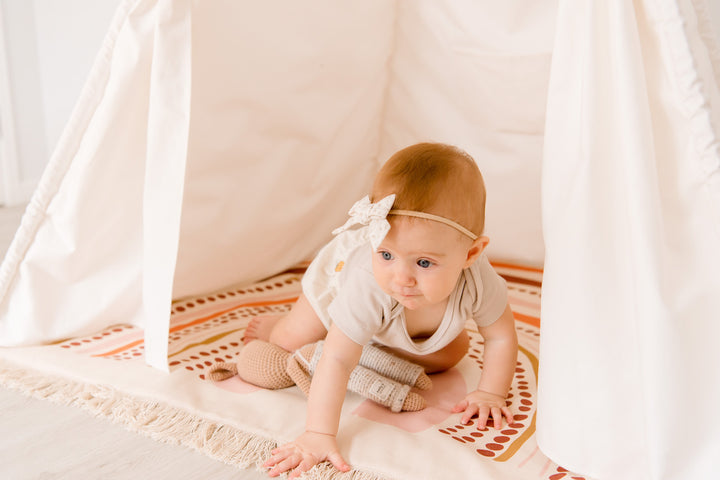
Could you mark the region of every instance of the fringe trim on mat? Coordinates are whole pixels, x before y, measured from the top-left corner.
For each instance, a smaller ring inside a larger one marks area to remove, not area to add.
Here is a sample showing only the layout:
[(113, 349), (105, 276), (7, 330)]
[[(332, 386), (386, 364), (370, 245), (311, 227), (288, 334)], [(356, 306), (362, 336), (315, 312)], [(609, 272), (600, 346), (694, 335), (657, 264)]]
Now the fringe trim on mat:
[[(209, 457), (240, 468), (247, 468), (254, 465), (257, 470), (265, 471), (261, 464), (276, 446), (276, 442), (223, 424), (208, 420), (175, 407), (155, 401), (125, 395), (106, 385), (86, 384), (58, 377), (47, 376), (35, 371), (17, 368), (0, 358), (0, 385), (38, 399), (47, 400), (59, 404), (79, 407), (98, 417), (105, 418), (130, 430), (162, 442), (191, 448)], [(346, 473), (337, 471), (330, 464), (319, 464), (299, 478), (310, 480), (390, 480), (371, 473), (354, 470)]]

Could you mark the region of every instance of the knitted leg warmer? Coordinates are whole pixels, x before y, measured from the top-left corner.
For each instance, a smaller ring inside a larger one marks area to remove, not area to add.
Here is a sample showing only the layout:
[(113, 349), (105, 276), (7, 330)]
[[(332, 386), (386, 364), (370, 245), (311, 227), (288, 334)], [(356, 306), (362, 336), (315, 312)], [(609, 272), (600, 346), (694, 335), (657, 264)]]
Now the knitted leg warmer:
[(243, 381), (268, 389), (278, 389), (290, 387), (295, 383), (285, 370), (291, 353), (274, 344), (260, 340), (253, 340), (244, 346), (241, 350), (237, 360), (237, 373)]
[(432, 381), (425, 372), (423, 367), (404, 359), (398, 357), (375, 346), (369, 344), (364, 346), (359, 364), (397, 382), (415, 387), (421, 390), (429, 390), (432, 386)]
[(209, 367), (208, 378), (213, 381), (221, 381), (232, 377), (237, 375), (237, 366), (235, 363), (223, 362), (218, 362)]
[[(352, 391), (389, 408), (394, 412), (405, 411), (418, 411), (426, 407), (426, 403), (423, 397), (414, 392), (410, 392), (411, 386), (397, 382), (361, 365), (357, 365), (349, 377), (347, 389)], [(304, 393), (308, 394), (312, 375), (316, 368), (322, 353), (323, 341), (312, 344), (306, 345), (294, 353), (288, 360), (288, 372), (291, 377)]]
[[(239, 355), (237, 363), (219, 362), (209, 368), (208, 376), (211, 380), (220, 381), (231, 377), (237, 374), (244, 381), (263, 388), (272, 389), (286, 388), (295, 384), (307, 395), (310, 389), (311, 379), (322, 353), (323, 341), (306, 345), (291, 355), (279, 346), (260, 340), (253, 340), (244, 346)], [(361, 360), (366, 365), (358, 364), (351, 374), (348, 383), (347, 389), (390, 408), (393, 412), (404, 411), (417, 411), (426, 407), (424, 398), (411, 390), (411, 385), (401, 383), (395, 379), (412, 381), (415, 386), (424, 385), (423, 378), (430, 382), (421, 367), (396, 357), (375, 347), (370, 347), (368, 354), (364, 348)], [(394, 375), (395, 378), (389, 378), (367, 366), (376, 367)], [(390, 371), (393, 365), (398, 365), (398, 372)]]

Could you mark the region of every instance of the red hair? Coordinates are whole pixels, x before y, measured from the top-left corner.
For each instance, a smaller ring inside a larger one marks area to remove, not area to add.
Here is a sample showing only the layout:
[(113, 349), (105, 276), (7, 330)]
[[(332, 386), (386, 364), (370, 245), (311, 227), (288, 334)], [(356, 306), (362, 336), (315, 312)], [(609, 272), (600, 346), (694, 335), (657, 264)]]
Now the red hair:
[(377, 174), (371, 191), (371, 201), (376, 202), (386, 196), (394, 193), (396, 197), (392, 209), (418, 211), (441, 216), (460, 224), (478, 236), (483, 233), (484, 226), (486, 191), (481, 173), (473, 158), (461, 149), (450, 145), (435, 143), (420, 143), (402, 149), (390, 157)]

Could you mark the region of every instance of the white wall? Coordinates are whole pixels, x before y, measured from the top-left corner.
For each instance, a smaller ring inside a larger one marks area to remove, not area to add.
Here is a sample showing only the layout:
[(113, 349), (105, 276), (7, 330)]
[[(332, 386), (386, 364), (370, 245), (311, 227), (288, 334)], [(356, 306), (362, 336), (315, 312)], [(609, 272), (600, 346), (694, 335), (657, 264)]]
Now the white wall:
[(715, 26), (715, 30), (720, 37), (720, 0), (706, 0), (710, 8), (710, 10), (713, 20)]
[[(26, 202), (34, 189), (72, 111), (115, 11), (121, 0), (0, 0), (0, 31), (5, 47), (4, 78), (0, 78), (0, 89), (6, 92), (4, 97), (0, 91), (0, 104), (4, 145), (0, 158), (0, 203), (11, 204)], [(0, 65), (0, 77), (4, 68)]]

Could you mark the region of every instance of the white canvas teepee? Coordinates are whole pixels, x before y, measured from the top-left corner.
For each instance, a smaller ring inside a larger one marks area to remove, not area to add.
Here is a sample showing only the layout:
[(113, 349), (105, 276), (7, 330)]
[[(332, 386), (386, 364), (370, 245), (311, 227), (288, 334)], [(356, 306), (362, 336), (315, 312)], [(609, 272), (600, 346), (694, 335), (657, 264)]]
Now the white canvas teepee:
[[(718, 152), (720, 56), (702, 0), (516, 0), (505, 2), (398, 0), (271, 2), (163, 0), (128, 0), (121, 5), (80, 101), (43, 178), (0, 271), (0, 344), (6, 346), (41, 343), (94, 331), (121, 321), (145, 328), (147, 363), (166, 369), (168, 324), (172, 299), (270, 275), (310, 257), (343, 220), (348, 207), (366, 191), (378, 166), (395, 150), (423, 139), (457, 144), (476, 157), (488, 186), (487, 230), (492, 258), (545, 266), (538, 438), (541, 448), (560, 464), (598, 478), (702, 479), (718, 472), (720, 415), (713, 413), (720, 397), (719, 321), (720, 156)], [(619, 437), (613, 423), (621, 423), (633, 435)], [(686, 413), (702, 415), (702, 427)]]

